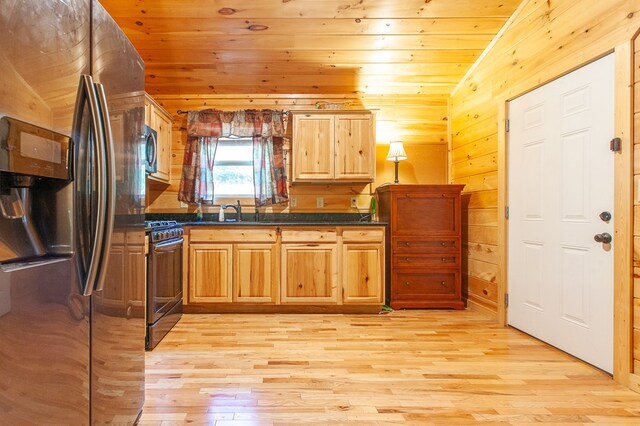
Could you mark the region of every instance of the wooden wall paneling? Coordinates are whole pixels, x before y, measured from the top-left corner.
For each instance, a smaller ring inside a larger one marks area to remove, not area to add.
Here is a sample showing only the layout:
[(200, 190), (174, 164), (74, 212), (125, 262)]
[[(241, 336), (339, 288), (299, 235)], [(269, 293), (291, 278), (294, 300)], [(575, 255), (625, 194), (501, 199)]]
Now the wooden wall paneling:
[[(637, 4), (618, 0), (592, 8), (592, 3), (586, 0), (574, 1), (539, 2), (531, 0), (525, 2), (491, 48), (454, 90), (451, 101), (452, 143), (452, 165), (451, 182), (466, 184), (465, 193), (496, 191), (498, 200), (497, 212), (498, 226), (472, 225), (478, 214), (470, 211), (466, 214), (469, 225), (465, 233), (465, 243), (468, 248), (478, 243), (496, 246), (500, 268), (497, 276), (496, 313), (503, 324), (507, 320), (503, 296), (506, 289), (506, 221), (503, 213), (506, 206), (506, 153), (504, 133), (505, 102), (575, 69), (615, 49), (617, 54), (616, 99), (617, 135), (630, 140), (630, 111), (629, 76), (631, 51), (623, 44), (630, 40), (640, 24)], [(623, 383), (628, 380), (631, 362), (628, 355), (630, 338), (629, 299), (632, 294), (630, 240), (624, 235), (630, 235), (631, 213), (631, 149), (627, 145), (627, 151), (616, 157), (616, 211), (620, 211), (620, 219), (615, 221), (619, 239), (620, 249), (616, 251), (616, 329), (615, 333), (616, 357), (615, 378)], [(483, 296), (474, 294), (471, 287), (469, 301)]]

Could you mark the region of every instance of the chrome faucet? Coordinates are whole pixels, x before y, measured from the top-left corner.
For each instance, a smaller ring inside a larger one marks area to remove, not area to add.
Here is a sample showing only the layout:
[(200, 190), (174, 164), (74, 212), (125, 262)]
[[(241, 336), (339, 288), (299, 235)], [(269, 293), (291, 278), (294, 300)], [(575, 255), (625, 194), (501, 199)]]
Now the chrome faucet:
[(237, 200), (237, 204), (225, 204), (221, 206), (221, 209), (231, 208), (235, 210), (236, 212), (236, 217), (238, 222), (243, 220), (242, 219), (242, 214), (241, 205), (239, 200)]

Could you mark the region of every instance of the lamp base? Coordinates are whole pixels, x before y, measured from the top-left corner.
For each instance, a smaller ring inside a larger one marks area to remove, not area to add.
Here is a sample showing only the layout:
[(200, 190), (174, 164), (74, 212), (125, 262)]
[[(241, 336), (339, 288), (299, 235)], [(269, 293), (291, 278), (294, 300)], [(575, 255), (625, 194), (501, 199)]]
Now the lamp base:
[(395, 170), (394, 178), (395, 176), (394, 183), (395, 184), (399, 184), (398, 173), (398, 169), (399, 161), (397, 160), (395, 162), (394, 160)]

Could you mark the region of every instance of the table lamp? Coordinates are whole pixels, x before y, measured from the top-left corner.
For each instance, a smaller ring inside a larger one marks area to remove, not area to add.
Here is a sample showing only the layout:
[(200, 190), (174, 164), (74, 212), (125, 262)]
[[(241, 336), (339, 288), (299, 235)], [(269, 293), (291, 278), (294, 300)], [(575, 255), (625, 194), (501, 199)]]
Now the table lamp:
[(403, 141), (395, 141), (390, 143), (390, 148), (386, 160), (390, 161), (394, 161), (395, 165), (395, 177), (394, 184), (399, 184), (398, 173), (398, 165), (399, 161), (408, 159), (403, 146)]

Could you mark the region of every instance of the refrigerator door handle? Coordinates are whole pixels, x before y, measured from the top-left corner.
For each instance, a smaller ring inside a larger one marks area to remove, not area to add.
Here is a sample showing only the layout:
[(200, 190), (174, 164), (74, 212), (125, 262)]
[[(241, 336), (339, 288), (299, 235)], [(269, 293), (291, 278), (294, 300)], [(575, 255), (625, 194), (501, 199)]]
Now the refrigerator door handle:
[[(96, 189), (98, 201), (96, 216), (96, 222), (95, 233), (91, 242), (91, 251), (84, 282), (83, 294), (87, 296), (91, 295), (94, 289), (102, 255), (106, 216), (105, 168), (104, 135), (100, 130), (102, 126), (96, 94), (93, 81), (90, 75), (82, 74), (77, 101), (76, 117), (80, 123), (85, 101), (88, 106), (94, 136), (93, 141), (93, 148), (96, 155)], [(80, 181), (75, 185), (81, 185), (89, 176), (80, 176), (76, 174), (75, 178)], [(76, 229), (76, 240), (80, 239), (79, 235), (84, 229)], [(82, 210), (76, 205), (76, 214), (82, 215)], [(80, 162), (80, 156), (75, 156), (76, 162)], [(83, 247), (78, 247), (79, 251)], [(77, 142), (76, 146), (81, 145)]]
[(116, 180), (114, 144), (111, 128), (108, 108), (104, 86), (99, 83), (95, 83), (101, 115), (102, 127), (104, 142), (104, 151), (106, 152), (104, 165), (106, 209), (105, 211), (104, 234), (102, 245), (102, 253), (99, 270), (96, 283), (94, 287), (95, 291), (103, 290), (107, 268), (107, 264), (111, 246), (111, 238), (113, 230), (115, 216), (116, 188)]

